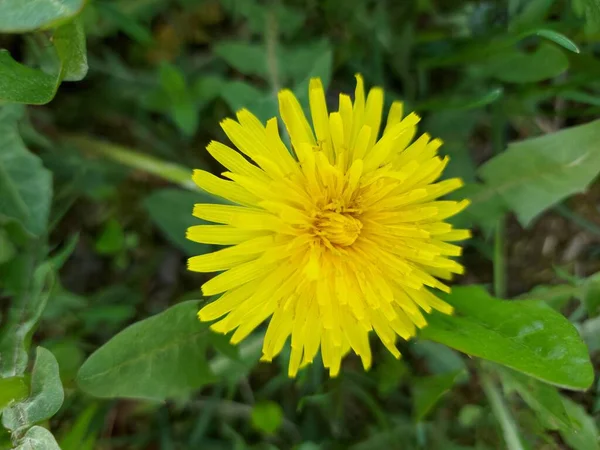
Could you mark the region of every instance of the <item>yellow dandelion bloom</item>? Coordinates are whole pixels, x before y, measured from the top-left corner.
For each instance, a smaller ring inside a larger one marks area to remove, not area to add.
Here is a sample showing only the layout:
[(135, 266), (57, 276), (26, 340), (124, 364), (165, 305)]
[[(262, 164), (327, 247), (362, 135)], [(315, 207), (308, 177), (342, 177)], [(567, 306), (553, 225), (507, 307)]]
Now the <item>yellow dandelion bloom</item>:
[(338, 375), (342, 357), (352, 349), (362, 360), (365, 370), (372, 366), (369, 333), (372, 329), (394, 357), (401, 356), (395, 345), (397, 336), (407, 340), (428, 323), (424, 314), (434, 309), (450, 315), (452, 308), (434, 295), (428, 288), (450, 291), (448, 286), (439, 281), (463, 272), (463, 267), (449, 257), (461, 255), (461, 247), (448, 243), (469, 238), (469, 230), (457, 230), (443, 220), (466, 208), (468, 201), (445, 201), (437, 199), (463, 185), (457, 178), (437, 182), (449, 160), (436, 155), (442, 142), (424, 134), (413, 142), (419, 118), (414, 112), (404, 117), (402, 103), (394, 102), (382, 127), (383, 90), (375, 86), (366, 97), (362, 78), (358, 75), (354, 103), (348, 95), (340, 94), (338, 111), (329, 113), (321, 80), (312, 78), (308, 87), (312, 128), (295, 96), (289, 89), (279, 92), (279, 112), (292, 145), (288, 149), (279, 132), (277, 117), (267, 121), (266, 126), (247, 110), (237, 112), (237, 121), (228, 118), (220, 124), (236, 149), (213, 140), (206, 150), (227, 169), (222, 178), (201, 170), (194, 171), (193, 179), (200, 188), (233, 204), (195, 204), (193, 216), (216, 224), (192, 226), (186, 236), (192, 241), (229, 247), (189, 259), (189, 270), (200, 272), (222, 272), (201, 286), (204, 296), (223, 295), (198, 311), (201, 321), (221, 319), (210, 327), (221, 334), (235, 330), (230, 341), (237, 344), (270, 317), (263, 345), (263, 360), (272, 361), (291, 335), (290, 376), (295, 376), (300, 368), (312, 362), (320, 347), (323, 361), (332, 376)]

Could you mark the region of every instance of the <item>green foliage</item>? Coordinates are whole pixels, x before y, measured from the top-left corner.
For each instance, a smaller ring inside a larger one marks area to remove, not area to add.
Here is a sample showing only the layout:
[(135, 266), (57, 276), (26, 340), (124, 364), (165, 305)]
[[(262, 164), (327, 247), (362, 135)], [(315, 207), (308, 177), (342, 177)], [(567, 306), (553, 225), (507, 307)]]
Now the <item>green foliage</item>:
[(0, 32), (22, 33), (39, 29), (52, 27), (73, 17), (81, 11), (85, 4), (85, 0), (30, 0), (26, 2), (19, 0), (3, 0), (0, 6)]
[(58, 62), (58, 68), (49, 73), (26, 66), (14, 60), (8, 52), (0, 49), (0, 101), (31, 104), (44, 104), (50, 102), (54, 97), (62, 81), (77, 81), (84, 78), (88, 71), (85, 37), (82, 25), (76, 20), (56, 28), (53, 35), (54, 48)]
[[(595, 57), (600, 36), (600, 10), (598, 0), (561, 0), (353, 2), (330, 0), (319, 2), (240, 0), (205, 1), (185, 0), (0, 0), (0, 415), (0, 449), (80, 450), (158, 447), (252, 450), (283, 449), (423, 449), (434, 450), (551, 449), (598, 450), (599, 389), (566, 394), (560, 388), (582, 391), (591, 385), (600, 347), (600, 279), (598, 273), (598, 127), (600, 66)], [(278, 114), (277, 90), (290, 88), (307, 111), (309, 78), (322, 77), (331, 111), (341, 92), (352, 92), (355, 73), (362, 73), (367, 85), (385, 88), (385, 112), (394, 99), (423, 116), (419, 129), (445, 141), (440, 152), (451, 159), (443, 177), (460, 177), (468, 184), (455, 195), (473, 202), (452, 224), (473, 229), (474, 237), (464, 243), (462, 262), (467, 270), (446, 300), (456, 308), (453, 317), (432, 313), (418, 339), (397, 343), (404, 358), (395, 360), (375, 338), (371, 339), (372, 369), (364, 372), (358, 358), (348, 354), (336, 379), (327, 378), (319, 356), (293, 380), (286, 376), (289, 344), (273, 363), (259, 363), (266, 323), (236, 346), (197, 320), (199, 286), (212, 275), (186, 272), (186, 256), (205, 254), (219, 248), (185, 240), (186, 228), (203, 222), (190, 215), (194, 204), (221, 201), (197, 189), (190, 177), (195, 167), (218, 174), (225, 170), (207, 155), (206, 144), (213, 139), (227, 143), (218, 122), (245, 107), (264, 121)], [(494, 284), (494, 297), (478, 286)], [(29, 362), (33, 347), (39, 348), (36, 362)]]
[(208, 325), (199, 322), (196, 317), (198, 301), (188, 301), (175, 306), (162, 313), (139, 322), (123, 330), (87, 359), (79, 371), (77, 381), (80, 388), (89, 394), (102, 398), (121, 397), (130, 397), (163, 400), (170, 397), (183, 396), (214, 380), (205, 356), (209, 337)]
[(573, 193), (582, 192), (600, 171), (600, 154), (596, 150), (596, 143), (600, 137), (600, 122), (596, 121), (585, 125), (574, 127), (546, 136), (511, 144), (507, 151), (489, 161), (478, 171), (486, 183), (486, 188), (473, 198), (473, 202), (479, 202), (490, 191), (501, 196), (506, 205), (516, 213), (521, 223), (526, 226), (544, 210)]
[(252, 425), (258, 430), (267, 434), (273, 434), (278, 430), (282, 423), (283, 419), (283, 412), (278, 404), (273, 402), (260, 402), (253, 406), (251, 415)]
[(34, 426), (28, 430), (25, 434), (17, 443), (17, 445), (14, 450), (61, 450), (51, 432), (40, 426)]
[(25, 400), (7, 408), (3, 411), (2, 420), (3, 426), (14, 432), (24, 428), (28, 428), (53, 416), (60, 408), (64, 399), (64, 393), (59, 374), (59, 369), (57, 361), (51, 352), (41, 347), (38, 347), (31, 377), (31, 387), (29, 397)]
[(546, 382), (570, 389), (586, 389), (590, 387), (594, 378), (593, 368), (590, 362), (587, 349), (576, 330), (568, 320), (542, 302), (530, 301), (503, 301), (494, 299), (481, 288), (475, 286), (454, 289), (452, 294), (443, 298), (456, 309), (456, 315), (448, 316), (437, 313), (431, 314), (428, 326), (422, 330), (420, 337), (442, 343), (463, 352), (499, 363), (520, 371)]
[(414, 416), (416, 421), (421, 421), (435, 405), (441, 397), (451, 389), (460, 375), (465, 373), (461, 371), (458, 371), (450, 373), (418, 378), (413, 383)]
[(50, 172), (43, 167), (39, 158), (28, 151), (19, 135), (17, 124), (23, 113), (23, 109), (19, 106), (9, 105), (0, 107), (0, 149), (0, 190), (2, 194), (0, 202), (0, 222), (16, 221), (30, 234), (38, 236), (44, 233), (47, 225), (52, 191), (52, 177)]
[(190, 256), (194, 255), (208, 253), (212, 250), (212, 246), (207, 244), (200, 244), (189, 241), (185, 238), (187, 229), (191, 226), (206, 222), (194, 218), (191, 214), (195, 203), (214, 203), (215, 197), (203, 192), (192, 192), (167, 188), (168, 189), (157, 190), (144, 200), (144, 206), (150, 217), (173, 244)]

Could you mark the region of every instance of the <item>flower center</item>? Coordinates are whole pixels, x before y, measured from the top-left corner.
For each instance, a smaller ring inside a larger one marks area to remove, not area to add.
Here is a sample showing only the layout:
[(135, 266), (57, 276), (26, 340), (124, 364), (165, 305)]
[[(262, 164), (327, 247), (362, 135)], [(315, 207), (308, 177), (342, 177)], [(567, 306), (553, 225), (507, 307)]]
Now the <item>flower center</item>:
[(362, 228), (362, 223), (357, 219), (349, 214), (330, 211), (325, 211), (315, 224), (321, 235), (333, 244), (343, 246), (350, 246), (357, 240)]

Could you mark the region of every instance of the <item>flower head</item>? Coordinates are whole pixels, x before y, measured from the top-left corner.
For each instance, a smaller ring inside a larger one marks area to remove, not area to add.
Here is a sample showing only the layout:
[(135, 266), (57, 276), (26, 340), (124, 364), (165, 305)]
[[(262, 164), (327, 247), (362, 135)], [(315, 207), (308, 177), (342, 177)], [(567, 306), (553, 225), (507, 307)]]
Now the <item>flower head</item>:
[(292, 148), (283, 143), (276, 117), (266, 122), (266, 126), (247, 110), (237, 112), (237, 121), (225, 119), (221, 126), (238, 151), (214, 140), (207, 147), (208, 152), (227, 169), (222, 178), (198, 169), (192, 177), (200, 188), (232, 204), (195, 204), (193, 216), (216, 224), (191, 226), (186, 236), (192, 241), (230, 246), (212, 253), (189, 258), (189, 270), (201, 272), (224, 271), (201, 286), (205, 296), (222, 295), (199, 311), (201, 321), (219, 320), (210, 327), (221, 334), (234, 331), (231, 341), (237, 344), (270, 317), (263, 345), (263, 360), (271, 361), (280, 351), (291, 334), (290, 376), (295, 376), (299, 368), (312, 362), (319, 349), (332, 377), (339, 372), (342, 357), (352, 349), (360, 357), (366, 370), (371, 364), (369, 333), (372, 329), (395, 357), (401, 356), (395, 345), (397, 335), (406, 340), (427, 324), (425, 314), (434, 309), (450, 315), (452, 308), (434, 295), (428, 288), (450, 291), (440, 280), (464, 271), (462, 266), (448, 257), (461, 255), (461, 248), (448, 242), (469, 238), (469, 230), (457, 230), (443, 221), (466, 207), (468, 202), (436, 200), (463, 185), (457, 178), (437, 182), (449, 159), (436, 156), (442, 141), (424, 134), (413, 142), (419, 117), (414, 113), (403, 117), (403, 103), (393, 102), (382, 127), (383, 89), (373, 87), (366, 98), (362, 78), (358, 75), (354, 103), (348, 95), (340, 94), (338, 111), (329, 114), (321, 81), (313, 78), (308, 86), (312, 128), (298, 100), (289, 89), (279, 92), (279, 108)]

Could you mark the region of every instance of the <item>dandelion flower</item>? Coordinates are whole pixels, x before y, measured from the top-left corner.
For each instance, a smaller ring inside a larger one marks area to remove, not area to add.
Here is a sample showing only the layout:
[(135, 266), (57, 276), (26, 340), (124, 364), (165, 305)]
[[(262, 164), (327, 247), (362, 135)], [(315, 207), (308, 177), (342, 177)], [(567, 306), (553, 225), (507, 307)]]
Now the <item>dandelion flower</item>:
[(189, 270), (200, 272), (221, 272), (201, 286), (204, 296), (223, 295), (198, 311), (201, 321), (221, 319), (210, 326), (215, 332), (232, 333), (231, 343), (238, 343), (269, 318), (261, 359), (271, 362), (291, 335), (291, 354), (288, 372), (293, 378), (300, 368), (312, 362), (320, 348), (324, 365), (333, 377), (339, 373), (342, 357), (353, 349), (367, 370), (372, 364), (369, 335), (372, 330), (395, 357), (401, 357), (395, 344), (398, 336), (406, 341), (427, 324), (426, 315), (434, 309), (450, 315), (453, 309), (429, 289), (449, 292), (449, 287), (438, 280), (463, 273), (463, 267), (449, 257), (461, 255), (461, 247), (448, 243), (469, 238), (469, 231), (454, 229), (444, 220), (465, 208), (469, 201), (437, 200), (462, 185), (460, 178), (437, 181), (449, 160), (436, 155), (442, 142), (425, 134), (413, 141), (420, 118), (412, 113), (403, 118), (403, 104), (394, 101), (382, 127), (383, 89), (372, 88), (366, 97), (362, 78), (358, 75), (354, 103), (348, 95), (340, 94), (338, 111), (329, 113), (321, 80), (310, 80), (309, 98), (312, 127), (295, 95), (287, 89), (278, 93), (279, 112), (292, 145), (287, 147), (279, 132), (277, 117), (262, 123), (245, 108), (237, 112), (237, 121), (227, 118), (220, 124), (236, 149), (213, 140), (206, 150), (227, 169), (222, 178), (198, 169), (192, 178), (202, 190), (227, 200), (229, 204), (195, 204), (193, 216), (215, 224), (191, 226), (186, 235), (191, 241), (228, 246), (218, 251), (189, 258)]

